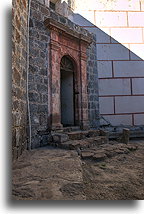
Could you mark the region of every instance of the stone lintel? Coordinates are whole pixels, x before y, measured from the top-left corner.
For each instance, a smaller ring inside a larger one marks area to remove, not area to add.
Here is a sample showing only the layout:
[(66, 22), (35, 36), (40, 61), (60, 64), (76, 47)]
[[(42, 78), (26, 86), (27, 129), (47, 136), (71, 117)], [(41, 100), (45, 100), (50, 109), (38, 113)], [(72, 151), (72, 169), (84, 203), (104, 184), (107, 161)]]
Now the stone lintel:
[[(87, 44), (84, 45), (90, 45), (93, 41), (92, 35), (88, 32), (86, 32), (86, 30), (77, 25), (75, 25), (75, 24), (71, 22), (73, 25), (72, 29), (68, 24), (63, 24), (58, 21), (53, 19), (53, 18), (49, 17), (51, 18), (47, 18), (44, 22), (45, 26), (50, 29), (52, 29), (61, 33), (63, 33), (67, 35), (82, 41)], [(65, 17), (62, 18), (66, 19)]]

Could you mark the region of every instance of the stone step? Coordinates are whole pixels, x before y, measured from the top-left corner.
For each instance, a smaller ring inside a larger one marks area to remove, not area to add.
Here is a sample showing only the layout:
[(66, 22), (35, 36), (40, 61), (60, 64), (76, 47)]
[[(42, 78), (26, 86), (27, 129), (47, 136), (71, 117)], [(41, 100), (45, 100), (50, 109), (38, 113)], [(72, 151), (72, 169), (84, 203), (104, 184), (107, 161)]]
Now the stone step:
[(64, 132), (55, 132), (51, 133), (52, 137), (52, 141), (55, 143), (60, 143), (65, 142), (69, 140), (79, 140), (92, 137), (96, 137), (99, 136), (100, 132), (99, 130), (89, 130), (85, 131), (79, 130), (78, 131)]
[(136, 150), (137, 150), (137, 146), (135, 145), (128, 144), (128, 145), (120, 143), (113, 144), (109, 143), (107, 144), (99, 146), (101, 147), (96, 147), (96, 146), (90, 149), (86, 149), (81, 151), (80, 155), (82, 159), (90, 159), (96, 161), (103, 161), (108, 158), (111, 158), (117, 155), (126, 154), (127, 154)]
[(85, 150), (81, 152), (81, 158), (84, 159), (89, 159), (97, 161), (102, 161), (106, 159), (107, 157), (107, 156), (104, 152), (98, 151), (97, 152), (93, 150), (94, 151)]
[(84, 138), (86, 139), (75, 140), (71, 140), (59, 143), (55, 143), (55, 145), (59, 147), (64, 149), (75, 150), (80, 151), (78, 150), (83, 150), (89, 148), (93, 148), (95, 146), (101, 145), (107, 143), (107, 138), (104, 136), (100, 137), (102, 136), (96, 136), (98, 137)]
[(85, 131), (79, 131), (71, 132), (67, 133), (69, 137), (70, 140), (79, 140), (91, 137), (96, 137), (100, 135), (100, 131), (98, 130), (89, 130)]
[(69, 140), (69, 136), (67, 134), (56, 132), (55, 132), (51, 134), (52, 136), (52, 142), (55, 143), (60, 143), (65, 142)]
[[(102, 134), (105, 136), (93, 136), (98, 134), (95, 129), (95, 131), (82, 131), (66, 133), (53, 133), (53, 140), (51, 144), (52, 146), (57, 147), (64, 149), (71, 150), (76, 150), (82, 159), (89, 159), (95, 161), (103, 161), (108, 158), (115, 157), (113, 156), (124, 154), (128, 154), (128, 153), (136, 150), (137, 146), (129, 144), (120, 143), (117, 141), (108, 141), (108, 137), (107, 134)], [(91, 134), (93, 137), (90, 137)]]
[(92, 147), (97, 146), (108, 143), (108, 137), (107, 135), (103, 136), (98, 136), (100, 135), (100, 131), (98, 130), (89, 130), (85, 131), (79, 130), (80, 131), (66, 132), (53, 132), (52, 135), (52, 142), (50, 142), (50, 145), (64, 149), (73, 150), (79, 151), (78, 152), (80, 155), (81, 153), (81, 151), (87, 149), (94, 148)]
[(72, 126), (70, 127), (64, 127), (63, 130), (64, 133), (75, 131), (79, 131), (80, 129), (80, 127), (78, 126)]
[(85, 138), (88, 137), (88, 131), (77, 131), (73, 132), (67, 133), (68, 135), (70, 140), (80, 140)]

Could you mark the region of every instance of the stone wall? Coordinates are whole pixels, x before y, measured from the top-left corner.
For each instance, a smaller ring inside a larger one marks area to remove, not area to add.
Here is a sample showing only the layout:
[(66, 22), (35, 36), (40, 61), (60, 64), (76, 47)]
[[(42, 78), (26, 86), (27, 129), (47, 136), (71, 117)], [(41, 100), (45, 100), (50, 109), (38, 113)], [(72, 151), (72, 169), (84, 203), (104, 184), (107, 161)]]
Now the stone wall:
[[(49, 9), (43, 4), (38, 1), (32, 0), (31, 4), (30, 27), (30, 32), (29, 30), (30, 35), (29, 39), (30, 43), (29, 68), (29, 75), (28, 79), (29, 87), (30, 112), (31, 122), (31, 131), (32, 135), (31, 142), (32, 143), (31, 148), (34, 148), (42, 146), (48, 143), (48, 137), (47, 133), (48, 129), (48, 92), (49, 58), (49, 40), (50, 42), (49, 32), (44, 25), (44, 20), (49, 17), (50, 13)], [(43, 133), (46, 132), (46, 134)]]
[(87, 61), (87, 70), (88, 88), (88, 101), (89, 119), (89, 123), (91, 128), (95, 128), (99, 126), (99, 104), (98, 87), (98, 74), (97, 70), (96, 55), (96, 38), (94, 34), (93, 37), (93, 42), (89, 47), (87, 51), (88, 60)]
[(27, 65), (27, 20), (28, 2), (25, 0), (21, 1), (17, 0), (13, 0), (12, 5), (13, 6), (12, 11), (12, 26), (13, 30), (12, 35), (12, 149), (13, 159), (15, 159), (19, 157), (24, 149), (27, 147), (27, 110), (26, 91), (27, 71), (26, 73)]
[[(79, 14), (73, 14), (72, 21), (85, 29), (91, 33), (92, 33), (93, 41), (87, 50), (87, 71), (88, 89), (88, 108), (89, 120), (89, 124), (91, 128), (95, 128), (99, 126), (100, 124), (99, 105), (99, 94), (98, 77), (97, 58), (96, 40), (96, 36), (95, 32), (91, 32), (91, 31), (87, 26), (92, 24), (91, 23), (91, 22), (87, 20), (82, 16)], [(86, 23), (86, 26), (84, 26), (83, 27), (84, 23)]]
[[(23, 150), (27, 148), (34, 148), (47, 145), (49, 138), (49, 130), (51, 121), (50, 108), (50, 104), (49, 97), (51, 85), (50, 80), (50, 71), (49, 67), (51, 63), (49, 62), (50, 56), (49, 46), (50, 40), (50, 33), (44, 24), (44, 21), (50, 16), (53, 20), (70, 28), (70, 31), (80, 33), (84, 40), (87, 36), (91, 41), (91, 36), (88, 31), (76, 25), (66, 18), (56, 13), (47, 7), (48, 1), (33, 0), (29, 2), (30, 3), (30, 17), (28, 17), (28, 2), (15, 0), (13, 3), (13, 36), (12, 40), (13, 44), (12, 54), (13, 58), (12, 85), (12, 107), (13, 125), (12, 129), (13, 145), (13, 155), (14, 159), (20, 156)], [(88, 80), (89, 102), (89, 118), (91, 127), (94, 127), (97, 123), (98, 108), (97, 91), (98, 86), (97, 83), (97, 78), (95, 58), (95, 43), (92, 43), (87, 53), (88, 55)], [(28, 36), (28, 25), (27, 21), (29, 18), (29, 39)], [(27, 95), (27, 85), (28, 87), (28, 98)], [(29, 68), (28, 73), (27, 72), (27, 67)], [(27, 59), (27, 53), (29, 54)], [(28, 120), (30, 115), (30, 121)]]

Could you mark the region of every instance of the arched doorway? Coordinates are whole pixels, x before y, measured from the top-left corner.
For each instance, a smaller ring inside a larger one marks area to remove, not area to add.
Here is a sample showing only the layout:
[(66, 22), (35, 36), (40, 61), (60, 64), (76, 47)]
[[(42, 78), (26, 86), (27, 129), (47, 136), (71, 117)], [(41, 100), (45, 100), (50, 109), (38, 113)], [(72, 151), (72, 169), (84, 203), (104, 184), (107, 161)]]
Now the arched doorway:
[(61, 97), (60, 95), (61, 101), (61, 124), (66, 127), (67, 126), (71, 126), (75, 125), (75, 107), (74, 88), (74, 65), (72, 61), (68, 56), (64, 56), (61, 60), (60, 66), (61, 90)]
[[(74, 30), (74, 33), (67, 24), (63, 25), (62, 23), (57, 22), (51, 17), (46, 19), (44, 23), (48, 28), (50, 32), (50, 45), (49, 43), (50, 51), (49, 57), (50, 62), (49, 71), (48, 97), (49, 113), (49, 126), (51, 130), (59, 130), (63, 128), (63, 126), (76, 125), (83, 129), (87, 129), (89, 127), (89, 123), (88, 112), (89, 112), (88, 105), (87, 75), (87, 53), (86, 55), (88, 45), (92, 42), (92, 36), (89, 34), (86, 35), (86, 32)], [(71, 86), (70, 90), (68, 86), (66, 88), (68, 80), (68, 78)], [(68, 121), (65, 119), (68, 118)], [(60, 56), (64, 56), (63, 58)], [(68, 53), (68, 55), (65, 54)], [(70, 99), (70, 101), (67, 100)]]

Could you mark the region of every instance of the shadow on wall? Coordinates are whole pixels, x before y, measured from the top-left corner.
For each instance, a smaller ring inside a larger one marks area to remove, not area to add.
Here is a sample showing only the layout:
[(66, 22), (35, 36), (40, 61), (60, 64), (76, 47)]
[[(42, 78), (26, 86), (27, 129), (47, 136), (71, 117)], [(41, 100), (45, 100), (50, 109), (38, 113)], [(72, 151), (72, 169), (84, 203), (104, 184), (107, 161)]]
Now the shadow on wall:
[[(97, 69), (99, 81), (98, 80), (99, 88), (99, 105), (100, 115), (105, 119), (101, 121), (101, 125), (107, 125), (108, 123), (114, 126), (118, 126), (122, 125), (129, 126), (140, 126), (144, 125), (144, 66), (144, 62), (142, 58), (140, 58), (144, 56), (142, 48), (143, 43), (137, 44), (142, 38), (142, 31), (137, 30), (137, 37), (135, 29), (123, 28), (117, 29), (112, 27), (112, 35), (110, 35), (101, 29), (96, 26), (79, 14), (74, 14), (72, 21), (77, 24), (86, 29), (90, 32), (96, 35), (96, 53)], [(108, 33), (110, 27), (104, 28)], [(115, 39), (118, 38), (119, 42)], [(137, 52), (140, 56), (136, 55)]]

